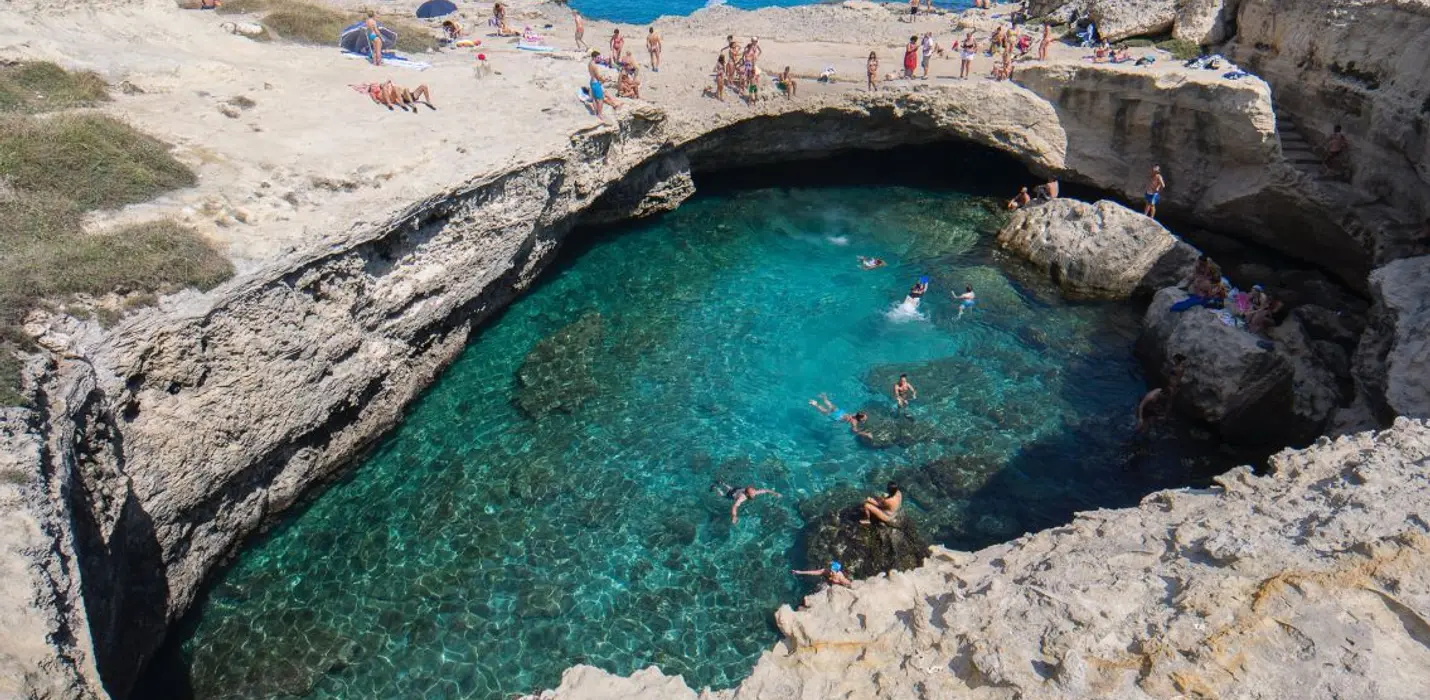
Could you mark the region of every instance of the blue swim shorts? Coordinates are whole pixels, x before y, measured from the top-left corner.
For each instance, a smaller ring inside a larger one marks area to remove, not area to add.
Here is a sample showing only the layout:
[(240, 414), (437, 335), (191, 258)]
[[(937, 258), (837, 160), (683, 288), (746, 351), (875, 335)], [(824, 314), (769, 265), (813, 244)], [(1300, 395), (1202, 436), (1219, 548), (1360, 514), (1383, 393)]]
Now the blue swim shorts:
[(1145, 199), (1147, 204), (1155, 206), (1158, 202), (1161, 193), (1145, 193)]
[(604, 91), (602, 83), (597, 80), (591, 80), (590, 85), (590, 90), (593, 101), (602, 101), (604, 98)]

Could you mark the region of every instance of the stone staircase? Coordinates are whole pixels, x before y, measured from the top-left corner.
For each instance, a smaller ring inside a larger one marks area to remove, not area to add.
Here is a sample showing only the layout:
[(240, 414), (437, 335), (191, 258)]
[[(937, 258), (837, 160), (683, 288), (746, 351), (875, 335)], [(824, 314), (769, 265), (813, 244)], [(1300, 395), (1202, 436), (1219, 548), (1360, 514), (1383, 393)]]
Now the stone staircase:
[(1324, 175), (1324, 169), (1321, 164), (1321, 159), (1315, 152), (1298, 129), (1292, 117), (1278, 108), (1275, 112), (1277, 129), (1281, 142), (1284, 157), (1286, 161), (1299, 169), (1307, 171), (1314, 176), (1319, 177)]

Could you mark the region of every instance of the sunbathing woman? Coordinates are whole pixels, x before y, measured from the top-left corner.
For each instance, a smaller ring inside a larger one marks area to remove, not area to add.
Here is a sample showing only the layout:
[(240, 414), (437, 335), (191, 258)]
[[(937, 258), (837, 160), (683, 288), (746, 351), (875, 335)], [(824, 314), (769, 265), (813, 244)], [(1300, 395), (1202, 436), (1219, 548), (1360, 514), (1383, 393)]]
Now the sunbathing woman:
[(415, 114), (417, 103), (424, 104), (433, 110), (438, 109), (432, 104), (430, 89), (426, 84), (422, 84), (411, 90), (396, 85), (390, 80), (383, 83), (374, 83), (351, 86), (365, 93), (375, 102), (386, 107), (390, 110), (400, 108), (406, 111), (410, 108)]

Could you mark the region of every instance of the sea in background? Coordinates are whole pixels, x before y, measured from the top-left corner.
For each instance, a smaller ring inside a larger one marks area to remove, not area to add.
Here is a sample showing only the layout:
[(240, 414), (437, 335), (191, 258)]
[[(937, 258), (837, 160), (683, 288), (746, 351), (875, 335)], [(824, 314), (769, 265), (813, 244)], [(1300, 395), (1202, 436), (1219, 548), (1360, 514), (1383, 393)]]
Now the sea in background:
[[(905, 485), (908, 514), (931, 541), (971, 550), (1065, 522), (1078, 510), (1131, 505), (1155, 489), (1200, 483), (1241, 460), (1193, 429), (1134, 435), (1132, 410), (1147, 386), (1131, 351), (1141, 323), (1138, 303), (1066, 303), (1041, 275), (994, 249), (991, 238), (1005, 216), (998, 196), (1025, 177), (1019, 168), (960, 149), (922, 148), (699, 178), (700, 194), (673, 213), (611, 229), (578, 231), (535, 288), (482, 328), (465, 352), (410, 409), (404, 421), (343, 479), (240, 553), (156, 660), (135, 698), (465, 698), (495, 700), (556, 685), (564, 668), (582, 662), (625, 674), (654, 663), (696, 686), (734, 686), (777, 638), (770, 614), (813, 589), (789, 570), (812, 564), (805, 551), (808, 524), (894, 479)], [(863, 442), (807, 404), (823, 392), (845, 410), (867, 410), (878, 441)], [(721, 483), (778, 489), (783, 498), (760, 498), (730, 523), (729, 502), (711, 489)], [(893, 405), (888, 387), (906, 372), (920, 393), (905, 417)], [(932, 289), (916, 310), (902, 306), (910, 284), (927, 275)], [(974, 285), (979, 303), (961, 316), (951, 294)], [(859, 255), (883, 258), (882, 269), (860, 269)]]
[[(661, 16), (685, 16), (703, 8), (725, 5), (741, 9), (756, 9), (764, 7), (785, 7), (809, 4), (823, 4), (807, 0), (573, 0), (569, 5), (588, 17), (622, 23), (639, 24), (648, 23)], [(954, 11), (972, 8), (972, 0), (944, 0), (932, 3), (936, 8)]]

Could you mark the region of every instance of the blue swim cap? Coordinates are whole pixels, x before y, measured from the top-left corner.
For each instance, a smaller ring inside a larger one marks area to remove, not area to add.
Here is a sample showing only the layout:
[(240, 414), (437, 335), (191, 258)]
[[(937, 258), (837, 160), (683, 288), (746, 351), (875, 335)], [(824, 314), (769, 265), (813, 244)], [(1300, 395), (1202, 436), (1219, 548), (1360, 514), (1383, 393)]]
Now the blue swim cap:
[(842, 565), (838, 562), (831, 562), (829, 566), (830, 571), (835, 572), (840, 572), (842, 569)]
[(923, 276), (918, 280), (922, 284), (928, 284), (930, 279), (928, 276)]

